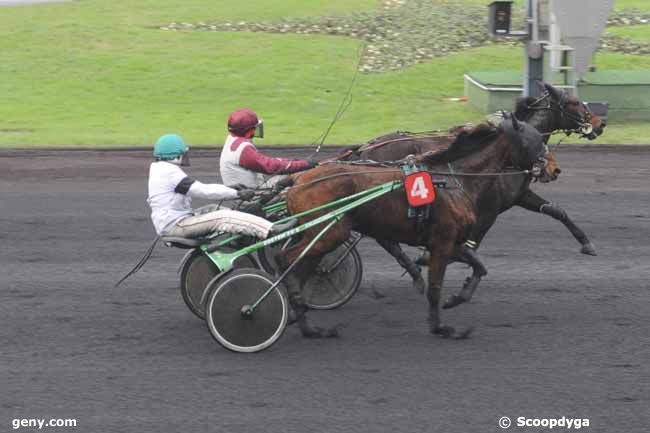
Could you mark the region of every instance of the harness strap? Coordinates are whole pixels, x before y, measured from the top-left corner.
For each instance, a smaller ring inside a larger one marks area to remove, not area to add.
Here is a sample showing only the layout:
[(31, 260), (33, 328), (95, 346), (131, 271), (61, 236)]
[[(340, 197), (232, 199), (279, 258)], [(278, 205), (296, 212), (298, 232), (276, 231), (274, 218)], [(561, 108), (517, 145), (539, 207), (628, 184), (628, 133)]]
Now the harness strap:
[(459, 188), (462, 189), (462, 185), (456, 176), (451, 162), (450, 161), (447, 165), (449, 169), (449, 173), (456, 183)]
[(388, 144), (403, 141), (405, 141), (426, 138), (435, 138), (448, 136), (452, 136), (455, 134), (432, 134), (428, 135), (424, 134), (413, 134), (406, 137), (402, 137), (388, 140), (377, 143), (370, 144), (366, 148), (365, 145), (360, 147), (357, 151), (359, 153), (371, 150), (382, 147)]

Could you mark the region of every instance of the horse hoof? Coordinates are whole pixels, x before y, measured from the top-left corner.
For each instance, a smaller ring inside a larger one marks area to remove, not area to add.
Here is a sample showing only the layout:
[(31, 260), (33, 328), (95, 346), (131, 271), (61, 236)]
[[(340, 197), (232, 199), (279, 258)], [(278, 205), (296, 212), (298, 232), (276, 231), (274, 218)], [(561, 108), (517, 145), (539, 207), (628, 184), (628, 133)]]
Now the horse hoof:
[(340, 334), (339, 330), (343, 328), (343, 325), (337, 325), (329, 329), (324, 333), (324, 337), (327, 338), (337, 338), (341, 335)]
[(597, 256), (596, 250), (594, 245), (590, 242), (588, 243), (583, 245), (580, 251), (581, 253), (586, 255)]
[(303, 337), (311, 339), (316, 339), (323, 338), (325, 334), (326, 334), (324, 329), (319, 327), (310, 327), (306, 328), (304, 327), (300, 329), (303, 336)]
[(438, 326), (433, 329), (433, 333), (443, 338), (449, 338), (454, 336), (455, 330), (453, 327), (449, 326)]
[(442, 308), (444, 309), (448, 309), (453, 308), (461, 304), (467, 302), (463, 298), (457, 295), (453, 295), (444, 303)]
[(297, 314), (296, 313), (293, 308), (289, 308), (287, 320), (287, 326), (289, 326), (297, 322), (298, 318)]
[(418, 293), (423, 294), (426, 286), (424, 279), (420, 278), (418, 279), (413, 281), (413, 286)]

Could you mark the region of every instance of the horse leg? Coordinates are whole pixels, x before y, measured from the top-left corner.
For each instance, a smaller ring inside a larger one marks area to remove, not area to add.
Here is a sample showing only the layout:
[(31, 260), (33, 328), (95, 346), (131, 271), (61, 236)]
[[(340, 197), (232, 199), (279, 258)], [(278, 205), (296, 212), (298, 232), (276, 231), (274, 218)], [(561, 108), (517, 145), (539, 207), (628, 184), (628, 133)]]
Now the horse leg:
[(456, 254), (460, 256), (460, 261), (469, 264), (473, 270), (472, 276), (466, 279), (460, 292), (451, 296), (443, 305), (443, 309), (449, 309), (457, 306), (463, 303), (470, 301), (482, 277), (487, 276), (487, 271), (480, 258), (476, 250), (466, 243), (456, 249)]
[(423, 279), (420, 268), (406, 255), (397, 242), (377, 239), (377, 243), (395, 258), (399, 265), (407, 271), (413, 280), (413, 286), (420, 294), (424, 293), (425, 285), (424, 279)]
[(580, 252), (589, 255), (596, 256), (597, 254), (594, 246), (583, 231), (573, 222), (562, 208), (555, 204), (549, 202), (539, 196), (531, 190), (528, 190), (517, 200), (516, 204), (528, 210), (548, 215), (564, 224), (574, 237), (582, 246)]
[(289, 301), (294, 314), (294, 319), (291, 323), (297, 323), (303, 337), (308, 338), (315, 338), (334, 337), (338, 336), (338, 328), (334, 327), (329, 329), (322, 328), (317, 326), (312, 326), (309, 322), (306, 315), (308, 308), (302, 295), (302, 288), (305, 282), (315, 270), (321, 258), (305, 257), (302, 262), (297, 265), (293, 272), (288, 274), (285, 281), (289, 294)]
[(427, 291), (427, 297), (429, 304), (429, 311), (428, 320), (431, 333), (438, 335), (444, 338), (465, 338), (469, 336), (471, 328), (459, 334), (458, 335), (453, 327), (442, 325), (440, 319), (440, 298), (445, 271), (450, 258), (454, 250), (454, 245), (452, 240), (446, 240), (444, 244), (438, 243), (433, 244), (435, 249), (431, 254), (431, 260), (429, 264), (429, 287)]
[[(295, 315), (294, 322), (297, 323), (303, 336), (307, 338), (313, 338), (334, 337), (338, 336), (338, 326), (328, 329), (311, 326), (306, 315), (308, 308), (302, 294), (303, 287), (308, 278), (315, 273), (317, 267), (324, 255), (333, 250), (351, 236), (348, 228), (342, 225), (338, 225), (325, 234), (305, 255), (286, 276), (284, 281), (288, 292), (289, 302)], [(307, 230), (299, 243), (278, 254), (277, 261), (282, 269), (286, 270), (297, 259), (313, 238)]]
[[(487, 275), (487, 271), (476, 250), (478, 246), (476, 242), (469, 241), (461, 246), (456, 248), (449, 260), (449, 263), (456, 262), (464, 263), (472, 267), (472, 275), (466, 279), (460, 292), (451, 296), (443, 305), (443, 309), (449, 309), (469, 301), (472, 297), (482, 278)], [(418, 259), (418, 265), (423, 259), (427, 259), (430, 263), (431, 255), (427, 252)]]
[(422, 254), (413, 262), (418, 266), (426, 267), (429, 266), (429, 265), (431, 258), (430, 254), (428, 250), (426, 250), (422, 252)]

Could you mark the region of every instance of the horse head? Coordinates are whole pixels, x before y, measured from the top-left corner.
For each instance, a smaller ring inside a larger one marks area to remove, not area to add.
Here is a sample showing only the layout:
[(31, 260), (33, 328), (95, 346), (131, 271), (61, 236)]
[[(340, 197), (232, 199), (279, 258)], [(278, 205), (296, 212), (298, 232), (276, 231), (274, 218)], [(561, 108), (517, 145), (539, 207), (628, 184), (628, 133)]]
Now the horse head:
[(558, 130), (564, 131), (568, 135), (575, 132), (588, 139), (593, 140), (603, 133), (606, 123), (599, 116), (593, 115), (586, 104), (576, 97), (547, 83), (537, 82), (542, 92), (540, 97), (528, 97), (518, 99), (516, 103), (515, 114), (518, 119), (532, 124), (538, 129), (545, 133), (549, 133)]
[(500, 126), (509, 140), (511, 148), (511, 162), (514, 167), (523, 170), (527, 170), (531, 171), (535, 179), (545, 183), (556, 180), (561, 171), (558, 163), (546, 144), (544, 137), (538, 130), (529, 124), (523, 122), (519, 122), (513, 114), (505, 117)]

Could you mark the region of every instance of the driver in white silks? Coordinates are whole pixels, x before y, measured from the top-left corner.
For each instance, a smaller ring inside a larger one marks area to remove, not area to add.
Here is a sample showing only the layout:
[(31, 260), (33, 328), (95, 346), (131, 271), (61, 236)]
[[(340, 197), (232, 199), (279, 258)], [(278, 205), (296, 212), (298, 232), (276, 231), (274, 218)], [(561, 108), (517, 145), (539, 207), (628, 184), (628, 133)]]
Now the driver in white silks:
[(154, 147), (155, 162), (151, 163), (148, 184), (148, 202), (151, 208), (151, 218), (157, 234), (161, 236), (188, 238), (198, 238), (207, 236), (217, 232), (226, 232), (247, 235), (262, 239), (283, 231), (295, 225), (295, 221), (283, 224), (274, 224), (263, 218), (250, 214), (229, 209), (217, 209), (217, 205), (209, 206), (194, 211), (191, 206), (191, 198), (199, 198), (211, 200), (221, 200), (234, 199), (251, 200), (256, 192), (249, 189), (238, 190), (219, 184), (205, 184), (191, 178), (179, 167), (189, 165), (188, 147), (182, 138), (175, 134), (167, 134), (160, 137)]

